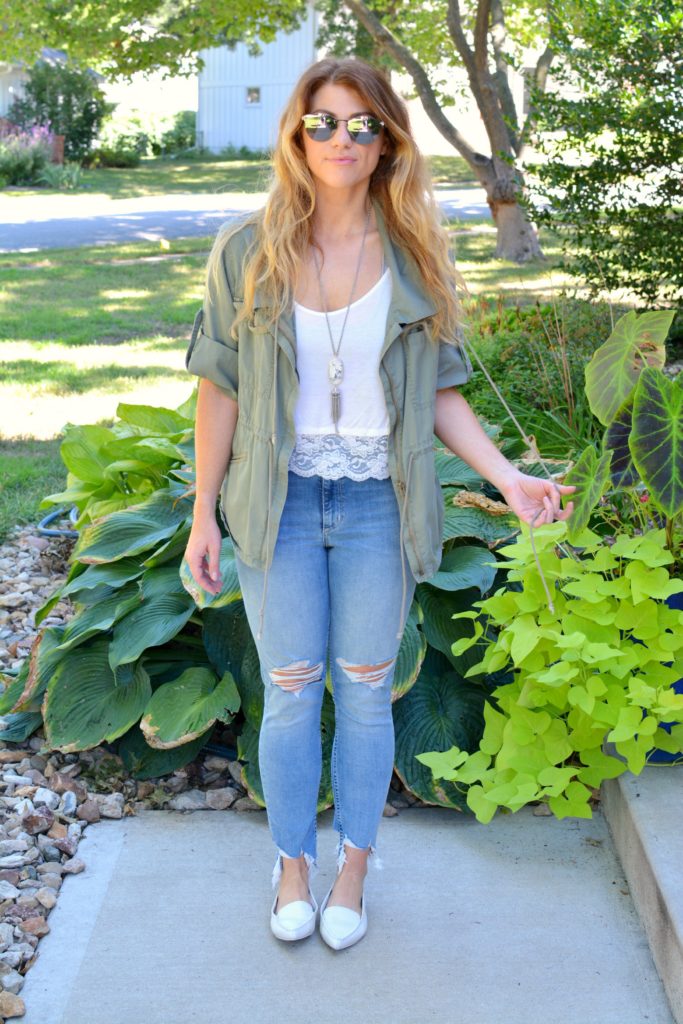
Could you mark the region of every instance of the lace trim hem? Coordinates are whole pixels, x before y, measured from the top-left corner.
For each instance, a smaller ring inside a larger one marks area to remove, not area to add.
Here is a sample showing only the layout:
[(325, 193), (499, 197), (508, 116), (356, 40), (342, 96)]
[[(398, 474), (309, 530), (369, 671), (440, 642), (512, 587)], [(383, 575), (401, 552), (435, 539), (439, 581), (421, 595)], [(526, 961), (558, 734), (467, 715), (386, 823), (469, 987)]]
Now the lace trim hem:
[(301, 476), (319, 475), (327, 479), (338, 479), (344, 476), (359, 481), (371, 478), (382, 479), (389, 477), (388, 458), (388, 435), (374, 436), (340, 435), (334, 434), (318, 435), (298, 434), (296, 444), (289, 461), (289, 469)]

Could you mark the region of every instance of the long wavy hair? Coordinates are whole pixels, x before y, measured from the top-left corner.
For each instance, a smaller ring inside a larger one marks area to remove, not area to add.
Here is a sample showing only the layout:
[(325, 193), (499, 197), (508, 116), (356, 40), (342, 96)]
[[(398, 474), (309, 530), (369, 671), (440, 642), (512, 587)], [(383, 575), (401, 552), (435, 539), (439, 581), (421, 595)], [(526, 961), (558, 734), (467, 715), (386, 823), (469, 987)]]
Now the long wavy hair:
[(455, 339), (459, 321), (457, 286), (462, 283), (451, 257), (440, 208), (434, 199), (428, 167), (412, 136), (406, 105), (380, 71), (361, 59), (325, 57), (308, 67), (299, 79), (280, 118), (277, 140), (272, 157), (272, 175), (265, 207), (236, 222), (228, 223), (219, 231), (207, 263), (207, 274), (219, 279), (223, 253), (229, 238), (250, 222), (256, 227), (244, 261), (243, 292), (244, 303), (232, 324), (231, 335), (237, 340), (239, 322), (252, 316), (256, 288), (264, 290), (273, 321), (292, 306), (293, 290), (303, 259), (312, 240), (312, 216), (316, 202), (315, 182), (307, 164), (302, 139), (302, 114), (311, 112), (311, 100), (318, 88), (327, 83), (344, 85), (358, 93), (373, 114), (383, 121), (387, 149), (369, 180), (369, 196), (379, 202), (390, 237), (414, 263), (427, 293), (438, 310), (431, 320), (432, 338)]

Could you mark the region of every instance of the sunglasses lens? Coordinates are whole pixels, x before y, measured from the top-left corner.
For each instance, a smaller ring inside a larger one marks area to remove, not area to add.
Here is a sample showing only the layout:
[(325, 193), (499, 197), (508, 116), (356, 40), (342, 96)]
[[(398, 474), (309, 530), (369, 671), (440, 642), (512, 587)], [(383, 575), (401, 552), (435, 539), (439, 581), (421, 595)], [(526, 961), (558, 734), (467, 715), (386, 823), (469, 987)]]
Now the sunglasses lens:
[(348, 123), (348, 131), (352, 138), (358, 143), (362, 145), (371, 144), (377, 137), (381, 129), (381, 123), (374, 117), (365, 116), (350, 119)]
[(335, 121), (334, 125), (329, 124), (332, 119), (329, 116), (320, 114), (305, 115), (303, 119), (305, 129), (310, 138), (316, 141), (326, 141), (332, 136), (333, 128), (337, 126)]

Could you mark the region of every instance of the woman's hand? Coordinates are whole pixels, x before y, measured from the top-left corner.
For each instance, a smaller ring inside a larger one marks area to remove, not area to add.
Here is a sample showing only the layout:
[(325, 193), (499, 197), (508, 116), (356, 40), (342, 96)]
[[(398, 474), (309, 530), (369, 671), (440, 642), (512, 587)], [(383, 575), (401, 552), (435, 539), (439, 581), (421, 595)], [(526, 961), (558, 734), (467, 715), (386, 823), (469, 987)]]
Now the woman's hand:
[(553, 480), (532, 476), (517, 471), (498, 487), (508, 505), (521, 521), (537, 526), (551, 522), (555, 519), (564, 520), (570, 516), (574, 506), (573, 502), (569, 502), (563, 511), (560, 505), (561, 494), (568, 494), (576, 490), (576, 486), (558, 484)]
[(221, 532), (213, 512), (209, 515), (198, 515), (195, 509), (195, 516), (185, 553), (185, 557), (193, 579), (205, 590), (214, 595), (220, 592), (222, 588), (222, 581), (220, 577), (220, 564)]

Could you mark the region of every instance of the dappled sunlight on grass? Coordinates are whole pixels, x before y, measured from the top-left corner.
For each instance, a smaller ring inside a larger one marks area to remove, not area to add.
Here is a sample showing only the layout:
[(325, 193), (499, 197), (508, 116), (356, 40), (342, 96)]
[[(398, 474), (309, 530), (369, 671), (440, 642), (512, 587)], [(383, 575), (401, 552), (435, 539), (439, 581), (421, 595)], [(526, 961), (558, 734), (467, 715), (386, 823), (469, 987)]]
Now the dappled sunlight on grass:
[[(208, 242), (204, 239), (199, 247), (177, 253), (178, 259), (159, 261), (145, 259), (159, 253), (158, 247), (148, 245), (115, 247), (113, 252), (104, 253), (97, 246), (79, 250), (79, 259), (73, 259), (74, 252), (52, 251), (50, 265), (27, 271), (30, 261), (18, 261), (15, 255), (0, 257), (1, 300), (0, 311), (3, 339), (23, 339), (35, 342), (53, 341), (69, 347), (100, 342), (110, 344), (139, 336), (162, 335), (166, 327), (190, 332), (193, 319), (203, 293), (203, 278)], [(126, 262), (111, 261), (114, 254)], [(144, 258), (140, 261), (135, 260), (136, 253)]]
[(3, 417), (0, 427), (0, 439), (12, 439), (18, 437), (30, 437), (38, 439), (47, 439), (57, 437), (67, 423), (86, 424), (96, 423), (103, 418), (114, 419), (119, 402), (160, 406), (175, 408), (189, 398), (195, 382), (188, 379), (188, 375), (179, 375), (177, 380), (154, 378), (126, 389), (119, 387), (116, 393), (92, 390), (78, 396), (77, 402), (72, 396), (44, 395), (34, 402), (27, 402), (26, 388), (21, 394), (8, 392), (0, 385), (0, 400), (3, 410)]
[(160, 379), (171, 376), (187, 376), (183, 367), (176, 370), (157, 365), (145, 366), (122, 366), (111, 364), (88, 368), (87, 372), (66, 361), (15, 360), (7, 369), (0, 367), (0, 397), (4, 386), (9, 385), (12, 391), (20, 389), (25, 396), (40, 397), (45, 394), (70, 395), (81, 395), (93, 389), (110, 392), (125, 390), (142, 380), (152, 378)]

